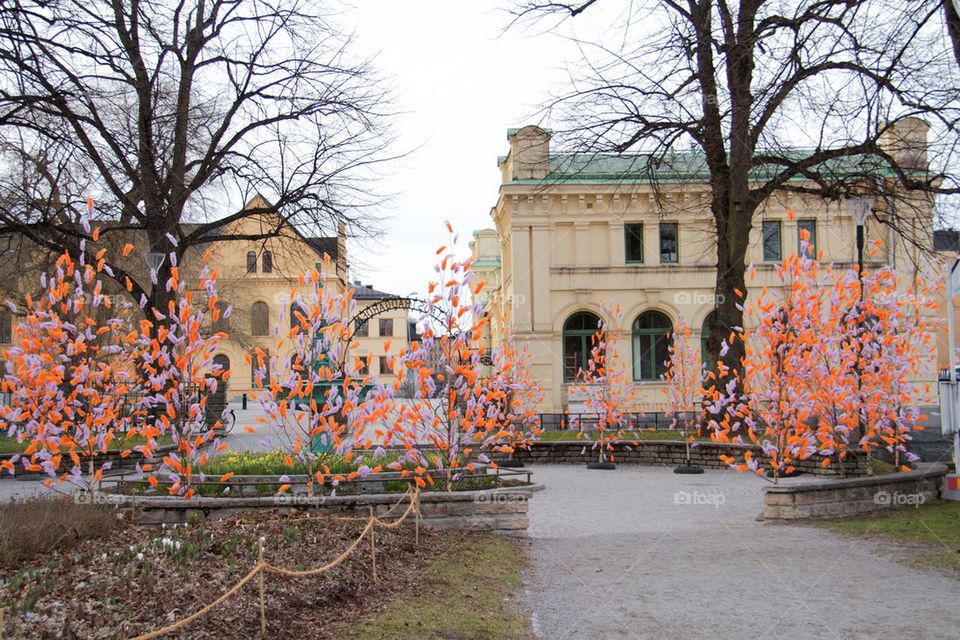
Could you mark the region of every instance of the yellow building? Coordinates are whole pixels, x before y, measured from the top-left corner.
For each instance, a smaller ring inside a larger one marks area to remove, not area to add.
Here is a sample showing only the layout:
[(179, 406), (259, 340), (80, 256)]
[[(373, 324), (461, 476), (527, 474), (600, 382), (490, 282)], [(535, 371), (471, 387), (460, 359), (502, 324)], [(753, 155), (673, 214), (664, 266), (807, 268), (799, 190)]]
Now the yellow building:
[[(301, 233), (275, 212), (244, 217), (219, 229), (222, 236), (256, 236), (268, 233), (272, 236), (259, 240), (224, 240), (191, 248), (182, 259), (181, 272), (188, 283), (196, 282), (203, 264), (201, 255), (208, 250), (207, 266), (218, 271), (217, 292), (221, 309), (231, 308), (230, 316), (207, 329), (227, 332), (229, 338), (221, 342), (214, 357), (215, 362), (231, 371), (229, 394), (231, 399), (252, 391), (254, 367), (244, 357), (259, 348), (275, 358), (276, 366), (287, 366), (293, 355), (291, 341), (285, 340), (278, 351), (278, 334), (285, 337), (291, 321), (293, 302), (291, 295), (301, 273), (318, 269), (323, 287), (338, 295), (349, 290), (348, 267), (345, 229), (341, 224), (335, 237), (309, 237)], [(370, 373), (390, 384), (395, 378), (388, 370), (389, 357), (402, 353), (408, 345), (406, 310), (392, 310), (371, 320), (372, 330), (356, 332), (352, 353), (371, 360)], [(55, 257), (29, 243), (25, 246), (8, 246), (6, 252), (0, 247), (0, 278), (4, 299), (22, 300), (26, 293), (36, 294), (40, 271), (49, 268)], [(105, 234), (99, 245), (108, 246), (110, 257), (140, 281), (150, 283), (144, 257), (147, 244), (143, 234)], [(390, 295), (355, 285), (356, 313)], [(11, 344), (16, 316), (3, 309), (0, 313), (0, 347)], [(245, 208), (270, 209), (270, 204), (258, 195)], [(121, 255), (122, 245), (128, 242), (135, 246), (127, 257)], [(384, 352), (384, 342), (390, 336), (389, 352)]]
[[(681, 316), (697, 338), (704, 338), (703, 326), (715, 305), (716, 246), (707, 175), (701, 158), (694, 152), (672, 156), (658, 169), (643, 155), (557, 155), (550, 152), (551, 131), (534, 126), (508, 131), (509, 154), (499, 159), (502, 181), (491, 215), (497, 229), (477, 231), (472, 247), (476, 267), (493, 285), (482, 300), (489, 317), (507, 317), (508, 329), (531, 346), (533, 376), (544, 383), (546, 394), (544, 412), (583, 411), (583, 398), (576, 397), (572, 381), (589, 356), (589, 337), (595, 330), (603, 301), (619, 304), (623, 311), (621, 358), (627, 365), (640, 405), (629, 409), (644, 411), (665, 409), (663, 375), (670, 332)], [(786, 255), (797, 252), (801, 229), (807, 229), (823, 260), (843, 269), (856, 264), (855, 222), (847, 204), (784, 192), (775, 194), (758, 210), (747, 261), (756, 267), (753, 296), (764, 286), (778, 291), (777, 267)], [(894, 234), (871, 217), (866, 226), (865, 270), (892, 263), (903, 274), (913, 274), (928, 260), (917, 246), (931, 246), (932, 200), (917, 194), (898, 214), (913, 219), (902, 227), (907, 239)], [(925, 164), (926, 126), (918, 120), (899, 133), (896, 151)], [(924, 379), (934, 380), (935, 356), (925, 366)], [(504, 329), (492, 324), (492, 341), (500, 339)], [(882, 221), (884, 213), (878, 200), (873, 209)]]

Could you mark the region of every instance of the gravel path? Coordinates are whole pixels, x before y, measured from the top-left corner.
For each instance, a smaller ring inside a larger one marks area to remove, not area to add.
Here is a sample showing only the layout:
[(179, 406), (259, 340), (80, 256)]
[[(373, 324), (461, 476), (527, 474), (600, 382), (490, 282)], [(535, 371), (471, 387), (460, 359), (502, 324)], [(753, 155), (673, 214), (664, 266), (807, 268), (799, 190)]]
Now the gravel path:
[(762, 478), (713, 470), (699, 476), (680, 476), (665, 468), (624, 466), (615, 471), (589, 471), (581, 466), (536, 465), (534, 479), (547, 489), (534, 495), (530, 509), (531, 567), (527, 570), (525, 599), (539, 637), (557, 640), (588, 638), (747, 638), (792, 639), (902, 638), (911, 639), (960, 638), (960, 582), (944, 575), (917, 570), (897, 561), (875, 541), (849, 540), (815, 527), (766, 524), (755, 520), (761, 509)]

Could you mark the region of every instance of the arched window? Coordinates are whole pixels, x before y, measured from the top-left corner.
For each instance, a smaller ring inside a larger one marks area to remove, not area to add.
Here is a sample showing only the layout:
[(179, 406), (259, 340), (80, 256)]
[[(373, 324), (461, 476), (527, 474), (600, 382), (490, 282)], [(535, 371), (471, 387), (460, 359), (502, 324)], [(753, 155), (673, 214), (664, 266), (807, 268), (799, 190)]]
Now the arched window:
[(710, 326), (712, 325), (717, 314), (715, 310), (708, 314), (703, 323), (701, 330), (701, 362), (709, 370), (716, 371), (716, 359), (711, 352), (709, 345), (711, 334)]
[(218, 300), (216, 307), (219, 312), (218, 319), (212, 322), (212, 330), (215, 332), (220, 332), (229, 333), (230, 327), (230, 318), (225, 315), (227, 305)]
[(635, 380), (659, 380), (666, 372), (666, 362), (669, 356), (669, 346), (672, 339), (672, 324), (669, 318), (662, 313), (655, 311), (648, 311), (639, 315), (634, 322), (632, 329), (633, 352), (634, 362), (633, 367)]
[(273, 265), (272, 260), (272, 253), (269, 251), (264, 251), (262, 255), (262, 264), (261, 271), (264, 273), (271, 273)]
[(216, 354), (213, 359), (213, 365), (223, 372), (229, 371), (231, 366), (230, 360), (228, 356), (224, 354)]
[(309, 317), (307, 312), (303, 307), (303, 306), (295, 302), (296, 303), (291, 304), (290, 311), (290, 328), (301, 327), (300, 323), (301, 321), (298, 313), (308, 320), (307, 321), (309, 324)]
[(575, 381), (579, 370), (588, 370), (592, 347), (592, 338), (597, 333), (599, 326), (599, 318), (594, 314), (587, 312), (578, 312), (569, 317), (563, 326), (563, 373), (565, 382)]
[(257, 379), (258, 368), (260, 363), (256, 352), (251, 352), (251, 388), (269, 388), (271, 375), (270, 370), (270, 350), (263, 350), (263, 367), (262, 376), (259, 381), (259, 386)]
[(246, 263), (247, 273), (255, 273), (257, 268), (257, 256), (255, 251), (248, 251), (246, 259)]
[(269, 334), (269, 310), (268, 306), (265, 302), (259, 301), (253, 304), (251, 310), (251, 335), (256, 336), (265, 336)]

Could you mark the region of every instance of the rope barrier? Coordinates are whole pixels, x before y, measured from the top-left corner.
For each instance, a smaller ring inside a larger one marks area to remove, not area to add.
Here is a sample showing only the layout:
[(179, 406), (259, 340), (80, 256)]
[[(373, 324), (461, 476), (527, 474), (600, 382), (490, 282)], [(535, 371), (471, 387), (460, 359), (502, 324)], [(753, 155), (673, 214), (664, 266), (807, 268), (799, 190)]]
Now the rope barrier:
[[(335, 559), (317, 568), (299, 571), (287, 569), (267, 563), (264, 559), (264, 547), (261, 539), (258, 555), (258, 561), (254, 568), (233, 586), (212, 602), (187, 617), (156, 630), (136, 636), (130, 640), (151, 640), (179, 630), (188, 624), (198, 619), (228, 599), (254, 578), (259, 576), (259, 601), (261, 634), (266, 634), (265, 572), (290, 577), (304, 577), (322, 574), (342, 564), (359, 546), (369, 533), (370, 539), (373, 582), (377, 580), (376, 567), (375, 530), (377, 526), (388, 529), (399, 527), (411, 513), (414, 513), (416, 525), (415, 540), (419, 545), (420, 493), (418, 489), (406, 492), (400, 500), (382, 515), (386, 516), (399, 506), (404, 500), (409, 499), (409, 505), (399, 519), (393, 522), (388, 522), (375, 516), (371, 506), (366, 526), (354, 542)], [(2, 630), (3, 610), (0, 608), (0, 640), (2, 640)], [(348, 518), (352, 520), (361, 520), (364, 518)]]

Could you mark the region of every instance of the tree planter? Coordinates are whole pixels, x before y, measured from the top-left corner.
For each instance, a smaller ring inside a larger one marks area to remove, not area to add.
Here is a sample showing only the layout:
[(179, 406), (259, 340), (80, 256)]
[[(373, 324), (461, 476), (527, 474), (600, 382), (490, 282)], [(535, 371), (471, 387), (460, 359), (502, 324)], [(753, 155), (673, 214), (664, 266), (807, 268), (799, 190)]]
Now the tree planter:
[(673, 472), (676, 474), (704, 474), (704, 469), (696, 465), (686, 464), (674, 468)]
[(586, 464), (588, 469), (603, 470), (616, 470), (616, 465), (612, 462), (598, 462)]
[(509, 468), (523, 468), (525, 464), (521, 461), (512, 459), (507, 459), (509, 460), (504, 460), (497, 463), (498, 467)]
[[(798, 469), (794, 469), (793, 471), (789, 472), (782, 472), (778, 474), (780, 478), (790, 478), (799, 476), (803, 474), (804, 472)], [(767, 478), (774, 478), (774, 474), (773, 470), (768, 470), (765, 474)]]

